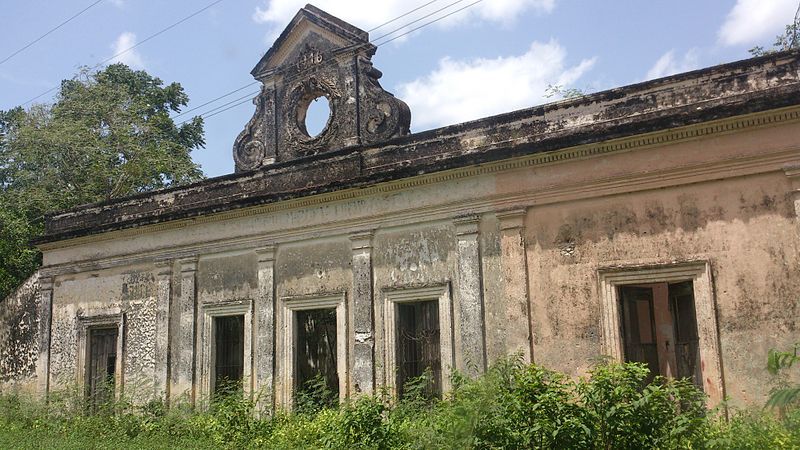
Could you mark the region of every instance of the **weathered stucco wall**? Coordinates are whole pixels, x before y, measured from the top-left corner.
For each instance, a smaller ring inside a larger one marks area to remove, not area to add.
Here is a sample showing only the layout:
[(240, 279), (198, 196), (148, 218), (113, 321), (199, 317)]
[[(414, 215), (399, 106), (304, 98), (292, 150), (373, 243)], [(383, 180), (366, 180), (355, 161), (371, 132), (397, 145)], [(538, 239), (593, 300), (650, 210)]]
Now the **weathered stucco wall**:
[(794, 208), (789, 196), (788, 180), (781, 172), (654, 191), (531, 208), (527, 220), (528, 254), (535, 341), (535, 361), (550, 367), (578, 374), (585, 372), (593, 359), (602, 354), (601, 307), (597, 274), (598, 267), (614, 265), (630, 266), (707, 259), (712, 267), (726, 393), (736, 402), (760, 402), (768, 392), (770, 375), (765, 371), (768, 348), (787, 348), (797, 339), (800, 290), (800, 245)]
[(39, 353), (39, 310), (40, 306), (39, 295), (39, 274), (37, 271), (13, 293), (4, 300), (0, 301), (0, 391), (13, 390), (27, 392), (35, 392), (37, 386), (36, 369)]
[[(449, 300), (453, 367), (469, 370), (467, 360), (490, 363), (511, 352), (553, 368), (582, 375), (605, 349), (597, 270), (602, 267), (642, 265), (700, 259), (710, 261), (726, 393), (737, 401), (759, 403), (768, 389), (764, 358), (768, 348), (786, 346), (796, 337), (800, 235), (785, 165), (797, 161), (799, 124), (795, 121), (746, 129), (746, 121), (701, 128), (721, 130), (704, 136), (686, 128), (628, 143), (608, 143), (615, 150), (595, 155), (578, 149), (541, 159), (527, 157), (492, 166), (471, 166), (440, 174), (423, 174), (406, 180), (253, 209), (101, 235), (44, 251), (45, 265), (55, 275), (51, 381), (58, 387), (76, 382), (78, 316), (94, 311), (120, 310), (126, 316), (126, 356), (124, 373), (126, 386), (135, 379), (165, 379), (170, 372), (174, 396), (190, 392), (198, 344), (194, 328), (205, 304), (253, 302), (253, 368), (260, 389), (273, 383), (278, 393), (287, 385), (279, 342), (288, 330), (281, 310), (286, 299), (342, 294), (346, 300), (347, 382), (351, 393), (371, 386), (391, 385), (387, 351), (386, 301), (400, 291), (444, 286)], [(171, 363), (147, 356), (166, 347), (165, 333), (158, 333), (159, 314), (168, 314), (160, 305), (169, 305)]]
[(78, 365), (83, 355), (79, 358), (82, 322), (105, 317), (116, 323), (122, 321), (122, 334), (117, 337), (122, 340), (121, 379), (116, 379), (120, 386), (124, 386), (126, 396), (132, 400), (152, 398), (154, 380), (156, 335), (156, 306), (157, 288), (151, 266), (121, 268), (56, 277), (53, 289), (52, 335), (50, 353), (50, 387), (54, 390), (73, 388), (83, 375), (79, 371)]
[[(378, 385), (395, 386), (394, 374), (388, 373), (386, 369), (386, 327), (395, 325), (386, 323), (386, 293), (393, 290), (412, 289), (430, 286), (439, 286), (451, 292), (457, 290), (456, 277), (456, 239), (452, 223), (425, 223), (379, 231), (374, 238), (373, 281), (374, 285), (375, 345), (376, 377)], [(456, 361), (441, 361), (444, 366), (454, 366)], [(444, 330), (440, 336), (447, 336)], [(450, 324), (439, 324), (448, 327)]]

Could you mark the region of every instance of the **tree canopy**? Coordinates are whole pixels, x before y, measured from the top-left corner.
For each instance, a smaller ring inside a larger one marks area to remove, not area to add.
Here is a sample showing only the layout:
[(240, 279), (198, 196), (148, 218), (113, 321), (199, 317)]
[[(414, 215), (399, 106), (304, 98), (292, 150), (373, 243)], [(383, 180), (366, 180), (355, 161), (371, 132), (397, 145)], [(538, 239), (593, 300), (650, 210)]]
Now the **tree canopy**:
[(82, 69), (75, 78), (63, 81), (53, 104), (33, 106), (26, 110), (20, 107), (0, 112), (0, 300), (8, 294), (38, 267), (40, 255), (28, 242), (43, 233), (44, 214), (84, 204), (107, 200), (203, 179), (201, 168), (191, 160), (190, 151), (204, 146), (203, 123), (199, 116), (178, 125), (169, 115), (188, 104), (188, 97), (179, 83), (165, 84), (144, 71), (135, 71), (123, 64), (115, 64), (98, 71)]
[(799, 5), (794, 19), (792, 23), (786, 25), (783, 33), (776, 36), (771, 48), (765, 48), (762, 46), (755, 46), (748, 51), (754, 56), (761, 56), (776, 52), (796, 49), (800, 48), (800, 5)]

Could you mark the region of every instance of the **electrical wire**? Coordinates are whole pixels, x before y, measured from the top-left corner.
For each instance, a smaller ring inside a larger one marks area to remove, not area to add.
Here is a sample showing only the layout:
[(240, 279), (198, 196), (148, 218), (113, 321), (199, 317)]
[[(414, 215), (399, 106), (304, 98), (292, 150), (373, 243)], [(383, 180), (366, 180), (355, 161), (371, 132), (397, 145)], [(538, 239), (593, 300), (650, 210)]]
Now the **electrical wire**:
[[(90, 67), (90, 70), (95, 69), (134, 49), (143, 44), (168, 31), (192, 18), (225, 0), (216, 0), (176, 22), (150, 35), (137, 43)], [(58, 89), (61, 86), (56, 86), (23, 103), (22, 106), (29, 104), (41, 97)]]
[(406, 32), (391, 38), (385, 41), (375, 45), (379, 47), (409, 34), (433, 23), (437, 22), (446, 18), (475, 5), (482, 2), (484, 0), (476, 0), (476, 1), (456, 10), (449, 13), (436, 19), (414, 28)]
[[(259, 83), (258, 81), (254, 81), (241, 87), (222, 95), (197, 106), (182, 112), (172, 117), (173, 120), (184, 115), (208, 105), (228, 96), (232, 94)], [(258, 91), (255, 92), (258, 93)]]
[(420, 21), (449, 8), (455, 5), (464, 1), (465, 0), (456, 0), (428, 14), (418, 18), (401, 26), (372, 40), (373, 43), (404, 29), (411, 25)]
[(366, 31), (369, 33), (381, 28), (400, 19), (409, 15), (438, 1), (439, 0), (432, 0), (428, 2), (405, 13), (390, 20), (368, 30)]
[[(475, 5), (484, 0), (477, 0), (458, 9), (424, 23), (406, 32), (386, 40), (380, 43), (374, 43), (385, 37), (390, 36), (396, 32), (405, 29), (410, 25), (453, 6), (465, 0), (457, 0), (433, 12), (406, 24), (373, 40), (373, 45), (379, 47), (446, 18)], [(242, 98), (236, 99), (211, 109), (197, 116), (206, 119), (212, 117), (236, 107), (252, 101), (252, 98), (246, 98)], [(190, 110), (173, 117), (173, 119), (213, 102), (230, 95), (254, 84), (254, 82), (218, 97)], [(430, 2), (406, 13), (398, 18), (405, 16), (434, 2)], [(195, 118), (182, 121), (178, 126), (188, 123)], [(365, 44), (359, 43), (350, 47), (355, 47)], [(396, 21), (394, 19), (385, 23), (386, 24)], [(257, 91), (249, 95), (254, 95), (261, 91)]]
[(90, 9), (103, 1), (104, 0), (98, 0), (96, 1), (60, 23), (32, 41), (19, 49), (15, 51), (8, 56), (2, 60), (0, 60), (0, 65), (8, 61), (12, 58), (35, 44), (81, 15)]

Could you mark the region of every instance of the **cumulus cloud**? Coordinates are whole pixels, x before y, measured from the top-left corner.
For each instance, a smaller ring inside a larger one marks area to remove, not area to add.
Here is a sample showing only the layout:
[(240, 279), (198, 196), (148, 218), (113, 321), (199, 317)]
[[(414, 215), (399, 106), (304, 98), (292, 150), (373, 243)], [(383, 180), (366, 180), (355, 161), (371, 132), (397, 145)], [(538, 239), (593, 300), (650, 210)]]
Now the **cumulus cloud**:
[(565, 86), (571, 85), (593, 66), (596, 58), (586, 59), (571, 67), (565, 66), (566, 52), (555, 40), (545, 43), (533, 42), (527, 52), (521, 55), (495, 58), (480, 58), (469, 60), (442, 59), (434, 71), (410, 82), (399, 84), (397, 91), (398, 96), (410, 105), (413, 123), (416, 130), (456, 123), (532, 106), (545, 102), (545, 92), (549, 84)]
[[(427, 2), (423, 0), (416, 0), (412, 3), (405, 0), (316, 0), (314, 5), (325, 11), (366, 30), (382, 24), (401, 15)], [(462, 11), (441, 22), (443, 24), (459, 23), (469, 20), (482, 20), (503, 23), (511, 22), (528, 9), (544, 13), (550, 12), (555, 7), (555, 0), (485, 0)], [(256, 22), (272, 25), (270, 37), (274, 38), (300, 9), (306, 4), (308, 0), (267, 0), (262, 7), (257, 7), (253, 17)], [(380, 35), (399, 27), (406, 23), (439, 9), (441, 5), (433, 4), (382, 28), (374, 33)], [(424, 19), (413, 26), (417, 26), (429, 20), (470, 4), (465, 2), (454, 5), (429, 19)]]
[(792, 23), (797, 6), (797, 0), (737, 0), (736, 4), (728, 14), (725, 21), (717, 33), (721, 43), (728, 46), (737, 45), (751, 45), (760, 43), (763, 39), (769, 39), (781, 33), (786, 25)]
[(127, 51), (126, 50), (136, 45), (136, 35), (131, 32), (122, 32), (111, 46), (114, 56), (125, 51), (126, 52), (116, 57), (112, 60), (112, 63), (123, 63), (134, 69), (144, 69), (144, 63), (141, 55), (136, 49)]
[(699, 66), (699, 58), (697, 49), (690, 49), (681, 58), (675, 57), (675, 51), (671, 50), (663, 54), (648, 71), (644, 80), (648, 80), (697, 69)]

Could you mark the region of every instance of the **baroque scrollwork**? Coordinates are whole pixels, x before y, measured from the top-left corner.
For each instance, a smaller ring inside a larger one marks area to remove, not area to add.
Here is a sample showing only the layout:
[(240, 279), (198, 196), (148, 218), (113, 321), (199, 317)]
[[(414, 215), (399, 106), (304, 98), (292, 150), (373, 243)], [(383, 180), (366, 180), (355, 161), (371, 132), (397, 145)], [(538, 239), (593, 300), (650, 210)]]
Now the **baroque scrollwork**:
[[(336, 86), (335, 81), (323, 75), (314, 75), (300, 81), (289, 90), (286, 97), (286, 108), (282, 117), (286, 132), (286, 139), (288, 144), (297, 148), (301, 154), (306, 155), (315, 153), (329, 147), (330, 143), (339, 133), (339, 126), (337, 113), (338, 105), (342, 96), (340, 90)], [(322, 96), (327, 98), (330, 111), (329, 119), (324, 129), (317, 136), (309, 136), (305, 123), (306, 112), (311, 102)]]
[[(234, 144), (234, 156), (237, 172), (256, 169), (276, 162), (283, 162), (353, 146), (375, 144), (409, 133), (410, 113), (407, 105), (382, 88), (378, 80), (383, 74), (372, 66), (371, 58), (377, 48), (369, 42), (368, 34), (310, 6), (301, 10), (293, 23), (250, 73), (265, 86), (255, 100), (256, 111)], [(330, 111), (327, 123), (319, 134), (311, 136), (306, 128), (306, 114), (311, 103), (322, 96), (327, 100)]]
[(245, 128), (238, 136), (234, 144), (233, 155), (237, 172), (252, 170), (261, 166), (267, 156), (267, 149), (266, 140), (269, 133), (270, 125), (267, 121), (270, 115), (274, 113), (274, 102), (272, 99), (272, 91), (262, 87), (261, 91), (254, 100), (256, 107), (254, 114), (245, 127)]

